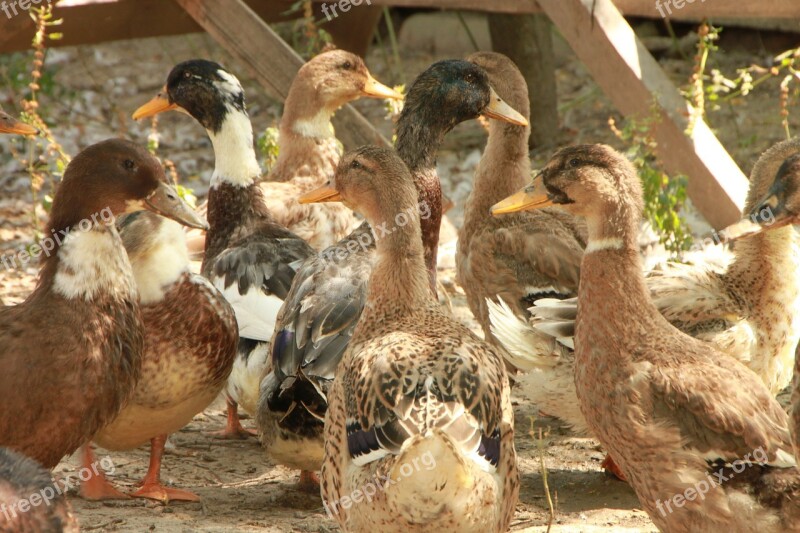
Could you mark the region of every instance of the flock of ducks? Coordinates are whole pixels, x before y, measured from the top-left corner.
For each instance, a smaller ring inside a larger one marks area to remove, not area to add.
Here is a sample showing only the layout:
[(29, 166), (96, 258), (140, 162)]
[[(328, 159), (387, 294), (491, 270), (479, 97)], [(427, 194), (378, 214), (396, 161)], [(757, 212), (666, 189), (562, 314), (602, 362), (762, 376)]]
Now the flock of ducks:
[[(0, 505), (0, 531), (77, 531), (77, 522), (63, 494), (23, 512), (18, 504), (53, 483), (48, 471), (79, 448), (85, 469), (97, 463), (91, 442), (109, 450), (130, 450), (150, 441), (151, 463), (138, 491), (121, 493), (96, 469), (79, 490), (86, 499), (142, 497), (163, 501), (199, 499), (197, 495), (159, 481), (165, 441), (224, 391), (229, 412), (222, 437), (247, 437), (238, 409), (252, 415), (270, 460), (300, 471), (300, 486), (321, 491), (325, 508), (344, 531), (506, 531), (520, 494), (509, 383), (517, 372), (528, 372), (534, 385), (528, 390), (539, 408), (599, 440), (610, 455), (606, 466), (630, 483), (653, 522), (663, 531), (800, 531), (800, 478), (795, 459), (800, 447), (800, 393), (790, 419), (774, 398), (792, 379), (800, 328), (797, 243), (792, 225), (800, 214), (800, 141), (792, 139), (767, 150), (754, 167), (744, 217), (758, 223), (736, 245), (729, 263), (665, 264), (645, 276), (638, 243), (643, 206), (641, 184), (632, 163), (607, 145), (583, 145), (560, 149), (530, 183), (528, 87), (516, 66), (501, 54), (483, 52), (435, 63), (418, 76), (404, 96), (376, 81), (358, 56), (333, 50), (313, 58), (297, 73), (280, 124), (280, 157), (269, 174), (261, 176), (241, 84), (234, 75), (209, 60), (192, 60), (174, 66), (161, 93), (133, 113), (137, 120), (172, 110), (187, 113), (206, 129), (215, 153), (215, 167), (202, 220), (167, 183), (161, 164), (141, 146), (115, 139), (92, 145), (73, 158), (55, 195), (46, 234), (58, 239), (54, 251), (44, 254), (36, 288), (22, 304), (0, 308)], [(437, 293), (437, 253), (443, 201), (435, 160), (444, 137), (457, 123), (487, 117), (489, 136), (459, 234), (456, 273), (485, 337), (479, 338), (441, 307)], [(393, 149), (367, 145), (340, 155), (329, 119), (340, 106), (361, 97), (404, 99)], [(0, 133), (32, 135), (36, 130), (0, 114)], [(191, 272), (192, 253), (202, 255), (201, 275)], [(109, 212), (117, 221), (97, 220), (97, 214)]]

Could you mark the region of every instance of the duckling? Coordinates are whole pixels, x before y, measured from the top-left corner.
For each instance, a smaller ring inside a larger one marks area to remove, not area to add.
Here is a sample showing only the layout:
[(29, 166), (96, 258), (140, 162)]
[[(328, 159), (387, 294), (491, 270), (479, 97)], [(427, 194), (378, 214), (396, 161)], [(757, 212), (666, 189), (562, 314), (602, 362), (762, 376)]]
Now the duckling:
[[(302, 265), (280, 312), (272, 342), (272, 356), (261, 386), (260, 402), (256, 422), (271, 460), (301, 471), (301, 486), (312, 488), (315, 483), (313, 472), (319, 470), (322, 460), (322, 419), (327, 408), (327, 392), (335, 371), (364, 307), (368, 280), (375, 257), (374, 240), (393, 230), (389, 227), (371, 227), (366, 222), (347, 237)], [(418, 190), (422, 222), (422, 237), (431, 290), (435, 294), (436, 259), (442, 210), (441, 186), (436, 171), (436, 155), (445, 135), (458, 123), (475, 118), (482, 114), (524, 124), (527, 120), (501, 100), (489, 83), (486, 73), (474, 63), (457, 60), (448, 60), (435, 63), (418, 76), (409, 89), (403, 111), (397, 123), (397, 152), (410, 169)], [(319, 200), (314, 194), (309, 193), (300, 202)]]
[[(336, 193), (325, 200), (339, 199), (363, 214), (372, 227), (389, 226), (394, 229), (376, 240), (375, 258), (367, 291), (366, 304), (328, 394), (330, 404), (325, 419), (325, 453), (322, 468), (322, 495), (326, 508), (344, 531), (419, 532), (425, 531), (498, 532), (508, 530), (520, 489), (513, 438), (513, 414), (502, 355), (464, 326), (444, 313), (431, 290), (420, 226), (417, 191), (414, 180), (400, 157), (388, 149), (366, 146), (344, 155), (331, 185)], [(383, 487), (365, 500), (354, 495), (381, 479)]]
[(712, 346), (679, 331), (666, 320), (652, 301), (644, 279), (638, 245), (638, 227), (643, 211), (642, 186), (633, 165), (622, 155), (605, 145), (585, 145), (563, 149), (553, 156), (541, 173), (540, 186), (527, 192), (527, 203), (532, 209), (557, 204), (587, 221), (589, 240), (582, 262), (575, 333), (575, 381), (580, 408), (591, 431), (611, 453), (657, 527), (672, 532), (723, 531), (747, 532), (800, 531), (796, 501), (800, 491), (800, 477), (792, 451), (786, 414), (759, 377), (740, 362)]
[(9, 134), (30, 135), (34, 135), (38, 134), (38, 130), (32, 126), (21, 122), (6, 113), (0, 109), (0, 133)]
[(299, 264), (315, 252), (306, 242), (277, 222), (267, 207), (258, 181), (260, 170), (253, 146), (252, 126), (247, 115), (244, 92), (237, 78), (216, 63), (204, 60), (191, 60), (176, 65), (170, 73), (164, 91), (134, 112), (134, 118), (142, 118), (169, 110), (182, 110), (189, 114), (205, 128), (212, 142), (216, 161), (208, 197), (208, 220), (210, 225), (205, 242), (205, 253), (201, 271), (223, 295), (234, 309), (239, 332), (238, 353), (226, 388), (228, 420), (226, 428), (217, 434), (226, 438), (243, 438), (251, 433), (240, 426), (238, 404), (248, 413), (255, 414), (260, 381), (266, 362), (277, 313), (288, 292)]
[[(501, 217), (492, 217), (490, 210), (493, 205), (523, 187), (532, 172), (527, 146), (531, 128), (490, 119), (488, 142), (475, 174), (473, 189), (467, 200), (464, 212), (464, 222), (459, 231), (456, 261), (458, 283), (464, 288), (470, 308), (483, 329), (485, 338), (497, 342), (491, 331), (486, 300), (500, 298), (512, 306), (515, 316), (526, 317), (528, 307), (539, 297), (574, 297), (577, 293), (580, 263), (586, 243), (585, 228), (572, 216), (557, 208), (516, 213)], [(530, 114), (527, 83), (516, 65), (504, 55), (491, 52), (480, 52), (470, 55), (467, 59), (483, 68), (500, 97), (526, 117)], [(514, 366), (522, 364), (512, 359)]]
[[(774, 395), (790, 383), (795, 346), (800, 338), (800, 283), (797, 278), (800, 253), (793, 230), (788, 226), (738, 242), (733, 251), (733, 260), (724, 271), (714, 266), (669, 264), (648, 274), (645, 281), (656, 306), (673, 325), (741, 361), (757, 374)], [(488, 302), (493, 330), (518, 367), (541, 369), (553, 385), (536, 393), (536, 401), (546, 402), (545, 411), (561, 418), (581, 431), (586, 430), (585, 422), (574, 401), (572, 339), (573, 327), (577, 304), (575, 300), (542, 300), (529, 309), (534, 316), (531, 324), (521, 320), (505, 303)], [(753, 167), (745, 212), (749, 212), (767, 192), (782, 161), (791, 155), (800, 152), (800, 140), (794, 139), (777, 144), (765, 152)], [(494, 208), (497, 214), (524, 206), (526, 193), (521, 193)], [(541, 350), (542, 346), (555, 347), (549, 350)]]
[(114, 216), (146, 209), (168, 216), (182, 223), (202, 228), (204, 224), (166, 183), (163, 168), (146, 150), (132, 142), (115, 139), (92, 145), (76, 156), (68, 166), (55, 195), (47, 228), (34, 254), (42, 256), (43, 264), (33, 293), (21, 304), (0, 308), (0, 396), (4, 399), (0, 417), (0, 445), (22, 452), (47, 468), (54, 468), (63, 456), (72, 453), (115, 418), (125, 403), (129, 400), (140, 375), (144, 328), (132, 268), (113, 223)]
[[(131, 262), (139, 293), (145, 328), (145, 348), (143, 353), (142, 374), (131, 399), (114, 422), (95, 435), (94, 442), (106, 449), (118, 451), (136, 448), (149, 440), (151, 444), (151, 459), (149, 469), (141, 487), (134, 495), (168, 502), (172, 500), (197, 501), (199, 497), (188, 491), (165, 487), (160, 482), (160, 467), (167, 435), (180, 429), (214, 400), (225, 386), (237, 353), (238, 335), (234, 311), (218, 290), (203, 277), (189, 272), (190, 262), (185, 234), (178, 223), (148, 212), (141, 212), (125, 216), (119, 223), (119, 231)], [(92, 476), (81, 485), (81, 496), (89, 499), (126, 498), (99, 475)], [(90, 449), (84, 452), (84, 467), (89, 467), (95, 462)]]
[[(341, 50), (332, 50), (315, 56), (300, 68), (289, 89), (279, 127), (278, 159), (260, 186), (268, 209), (276, 221), (307, 241), (316, 251), (332, 245), (355, 228), (360, 223), (352, 212), (340, 204), (300, 205), (296, 200), (298, 196), (325, 183), (333, 173), (340, 156), (340, 144), (334, 135), (331, 118), (340, 107), (361, 97), (402, 99), (404, 95), (374, 80), (360, 56)], [(204, 236), (198, 233), (192, 236), (192, 245), (202, 250)], [(207, 208), (204, 204), (198, 209), (202, 212)]]
[(54, 483), (50, 472), (31, 459), (21, 454), (5, 448), (0, 448), (0, 531), (8, 533), (78, 533), (79, 529), (78, 522), (64, 493)]

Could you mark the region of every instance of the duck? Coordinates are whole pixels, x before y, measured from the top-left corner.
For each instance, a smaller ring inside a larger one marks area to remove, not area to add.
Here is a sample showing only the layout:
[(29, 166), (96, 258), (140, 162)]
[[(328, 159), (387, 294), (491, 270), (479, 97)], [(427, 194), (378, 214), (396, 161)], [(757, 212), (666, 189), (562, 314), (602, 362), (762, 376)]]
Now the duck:
[[(300, 205), (296, 200), (301, 194), (324, 184), (333, 173), (341, 153), (341, 145), (335, 136), (331, 118), (340, 107), (361, 97), (403, 100), (402, 94), (377, 81), (370, 73), (361, 56), (342, 50), (330, 50), (312, 58), (300, 68), (289, 89), (279, 126), (278, 159), (260, 184), (266, 205), (276, 222), (288, 228), (316, 250), (321, 250), (334, 244), (361, 223), (351, 211), (340, 204)], [(193, 246), (202, 251), (204, 237), (201, 232), (191, 236)], [(208, 206), (204, 203), (197, 210), (202, 213)]]
[(0, 532), (79, 533), (79, 527), (77, 519), (65, 494), (59, 485), (54, 482), (50, 472), (35, 461), (19, 453), (0, 446)]
[[(728, 268), (721, 268), (713, 262), (686, 265), (671, 263), (648, 273), (645, 281), (654, 304), (674, 326), (742, 362), (758, 375), (774, 396), (791, 382), (794, 351), (800, 337), (800, 278), (798, 272), (800, 250), (792, 227), (783, 227), (736, 242)], [(537, 370), (550, 385), (546, 388), (530, 388), (536, 402), (547, 406), (542, 410), (562, 419), (583, 435), (587, 430), (586, 422), (575, 401), (573, 370), (574, 323), (579, 300), (541, 299), (529, 308), (531, 319), (519, 318), (506, 301), (487, 301), (493, 331), (507, 352), (515, 354), (510, 362), (520, 368)], [(743, 213), (750, 213), (771, 186), (778, 168), (787, 157), (800, 152), (800, 141), (796, 138), (776, 144), (760, 156), (751, 173), (750, 188)], [(493, 212), (500, 214), (525, 207), (529, 193), (542, 183), (539, 175), (532, 185), (495, 207)], [(766, 211), (750, 218), (771, 219)]]
[(0, 396), (5, 399), (0, 419), (0, 445), (21, 453), (51, 469), (113, 420), (130, 397), (140, 376), (144, 331), (138, 293), (128, 257), (112, 221), (116, 216), (146, 209), (172, 218), (183, 224), (202, 228), (205, 224), (167, 183), (162, 165), (144, 148), (128, 140), (112, 139), (92, 145), (78, 154), (68, 165), (54, 197), (47, 228), (31, 254), (40, 257), (42, 262), (34, 291), (19, 305), (0, 307)]
[[(778, 169), (774, 181), (760, 202), (754, 203), (750, 213), (750, 220), (755, 221), (764, 232), (779, 231), (800, 221), (800, 164), (800, 153), (794, 153), (786, 158)], [(792, 442), (796, 459), (800, 456), (800, 367), (800, 360), (796, 352), (794, 364), (790, 415)]]
[(324, 507), (344, 531), (419, 532), (427, 531), (506, 532), (514, 513), (519, 490), (510, 389), (501, 354), (443, 311), (431, 288), (421, 231), (418, 193), (414, 179), (398, 153), (384, 147), (366, 146), (345, 154), (331, 182), (315, 196), (324, 201), (339, 200), (362, 213), (372, 227), (387, 225), (394, 229), (378, 239), (364, 309), (330, 388), (324, 427), (325, 443), (321, 489)]
[[(198, 501), (199, 497), (192, 492), (165, 486), (160, 482), (160, 470), (167, 436), (183, 427), (215, 400), (226, 384), (237, 354), (238, 333), (234, 310), (217, 289), (203, 276), (190, 272), (190, 260), (185, 234), (178, 223), (150, 212), (137, 212), (121, 218), (118, 224), (123, 244), (130, 260), (139, 295), (145, 331), (141, 375), (132, 397), (115, 420), (95, 434), (93, 441), (104, 449), (116, 451), (131, 450), (149, 441), (151, 457), (147, 474), (134, 496), (163, 501)], [(87, 499), (115, 499), (129, 497), (109, 484), (100, 471), (81, 483), (81, 496)], [(89, 446), (82, 453), (87, 473), (96, 460)]]
[[(501, 298), (518, 317), (527, 317), (527, 307), (540, 298), (569, 298), (577, 295), (581, 259), (586, 245), (585, 228), (578, 219), (558, 208), (519, 212), (500, 217), (492, 216), (490, 207), (523, 187), (531, 175), (531, 163), (528, 154), (529, 127), (492, 119), (489, 123), (488, 142), (475, 173), (472, 190), (464, 206), (464, 222), (458, 232), (456, 263), (457, 282), (464, 290), (469, 307), (483, 330), (485, 339), (498, 343), (492, 333), (486, 301)], [(528, 84), (517, 67), (507, 56), (492, 52), (478, 52), (466, 58), (486, 70), (491, 83), (501, 98), (527, 118), (529, 114)], [(522, 363), (512, 360), (514, 368)]]
[(181, 62), (170, 71), (164, 90), (133, 113), (136, 120), (171, 110), (183, 111), (191, 116), (205, 128), (214, 148), (215, 166), (208, 195), (208, 224), (201, 272), (219, 290), (235, 311), (239, 335), (237, 354), (226, 388), (227, 418), (226, 427), (214, 435), (224, 438), (245, 438), (256, 433), (241, 426), (238, 407), (252, 415), (256, 412), (260, 382), (268, 358), (270, 342), (278, 312), (299, 266), (315, 253), (308, 243), (276, 221), (268, 207), (259, 181), (261, 173), (253, 145), (252, 127), (246, 109), (245, 95), (239, 80), (217, 63), (202, 59)]
[(0, 108), (0, 133), (5, 134), (30, 135), (34, 135), (38, 134), (38, 130), (34, 127), (19, 121), (2, 110)]
[(593, 433), (614, 458), (656, 526), (662, 531), (679, 532), (716, 531), (799, 531), (797, 500), (800, 479), (789, 436), (787, 415), (760, 377), (744, 364), (715, 347), (674, 328), (651, 300), (639, 253), (639, 225), (643, 212), (643, 192), (635, 167), (622, 155), (606, 145), (580, 145), (559, 150), (544, 167), (538, 187), (526, 190), (528, 207), (535, 208), (556, 204), (587, 221), (589, 241), (582, 261), (575, 332), (575, 382), (580, 409)]
[[(263, 444), (271, 461), (300, 471), (300, 488), (317, 490), (318, 482), (315, 472), (321, 468), (323, 453), (323, 420), (327, 405), (327, 391), (365, 305), (368, 281), (375, 258), (375, 239), (391, 231), (390, 227), (374, 227), (365, 222), (348, 236), (302, 265), (280, 311), (272, 341), (272, 354), (262, 381), (256, 423)], [(396, 128), (396, 149), (402, 160), (408, 165), (419, 193), (418, 201), (422, 223), (422, 237), (431, 293), (436, 294), (436, 264), (442, 209), (441, 187), (436, 170), (436, 155), (445, 135), (458, 123), (485, 115), (525, 124), (527, 120), (501, 99), (490, 85), (487, 75), (478, 65), (462, 60), (445, 60), (435, 63), (422, 72), (410, 86)], [(318, 200), (314, 194), (308, 193), (298, 200), (302, 203)]]

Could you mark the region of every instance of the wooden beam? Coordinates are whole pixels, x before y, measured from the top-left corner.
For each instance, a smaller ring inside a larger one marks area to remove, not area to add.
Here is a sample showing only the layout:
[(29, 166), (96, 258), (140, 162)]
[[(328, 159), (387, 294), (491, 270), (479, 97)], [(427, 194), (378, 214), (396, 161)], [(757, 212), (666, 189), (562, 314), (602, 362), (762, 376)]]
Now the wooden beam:
[[(272, 96), (285, 100), (292, 81), (303, 62), (299, 55), (290, 47), (261, 19), (241, 0), (229, 0), (224, 3), (212, 0), (173, 0), (180, 6), (223, 47), (243, 64), (250, 68), (255, 78)], [(339, 110), (333, 120), (339, 138), (348, 149), (365, 144), (389, 144), (373, 126), (349, 104)]]
[(606, 94), (623, 114), (630, 117), (647, 117), (655, 98), (661, 110), (661, 121), (654, 129), (653, 134), (658, 144), (658, 154), (666, 169), (672, 173), (685, 173), (689, 178), (688, 193), (692, 201), (712, 226), (719, 229), (739, 219), (748, 187), (748, 181), (736, 164), (705, 123), (698, 120), (691, 139), (685, 135), (689, 106), (655, 60), (635, 35), (631, 28), (610, 0), (596, 0), (592, 16), (592, 0), (537, 0)]

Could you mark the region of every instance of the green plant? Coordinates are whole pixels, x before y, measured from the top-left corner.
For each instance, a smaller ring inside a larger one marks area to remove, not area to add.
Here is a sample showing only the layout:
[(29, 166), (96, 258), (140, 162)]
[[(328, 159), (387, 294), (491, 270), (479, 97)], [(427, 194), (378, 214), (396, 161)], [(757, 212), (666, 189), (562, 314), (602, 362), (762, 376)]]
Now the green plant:
[(279, 151), (279, 147), (278, 143), (279, 137), (279, 130), (275, 127), (267, 127), (257, 140), (257, 146), (259, 151), (262, 156), (262, 163), (267, 173), (269, 172), (278, 159)]
[(698, 119), (706, 118), (708, 111), (717, 111), (723, 103), (732, 103), (736, 98), (749, 96), (759, 85), (772, 79), (780, 78), (779, 91), (779, 106), (782, 125), (787, 138), (791, 137), (789, 121), (792, 99), (796, 100), (800, 94), (800, 47), (789, 49), (774, 57), (771, 65), (753, 65), (736, 69), (736, 75), (729, 78), (720, 69), (711, 68), (707, 74), (706, 70), (712, 61), (712, 53), (718, 51), (716, 44), (722, 31), (722, 27), (715, 27), (707, 22), (703, 22), (698, 30), (699, 39), (693, 72), (689, 85), (683, 92), (684, 96), (693, 106), (686, 135), (690, 135)]
[(689, 249), (692, 243), (692, 235), (680, 211), (687, 199), (687, 179), (685, 175), (670, 176), (661, 169), (655, 151), (657, 144), (652, 135), (652, 127), (660, 120), (658, 109), (654, 104), (650, 115), (643, 119), (628, 119), (621, 129), (617, 128), (614, 120), (610, 119), (609, 124), (615, 135), (629, 147), (625, 153), (638, 169), (643, 186), (645, 205), (645, 216), (659, 235), (659, 240), (675, 259), (679, 258), (681, 253)]
[(41, 236), (38, 213), (39, 206), (48, 213), (52, 204), (52, 194), (42, 194), (43, 187), (47, 182), (51, 191), (55, 190), (70, 159), (54, 136), (48, 124), (42, 116), (39, 99), (39, 95), (43, 88), (53, 92), (52, 75), (46, 75), (44, 68), (48, 42), (61, 39), (63, 35), (49, 30), (62, 24), (63, 20), (53, 18), (51, 5), (40, 8), (31, 7), (29, 13), (36, 25), (36, 31), (32, 41), (33, 59), (26, 86), (27, 94), (21, 101), (22, 112), (21, 117), (23, 121), (36, 127), (40, 133), (36, 139), (24, 141), (23, 148), (24, 154), (12, 144), (12, 155), (24, 165), (30, 179), (30, 188), (32, 200), (31, 223), (37, 238)]

